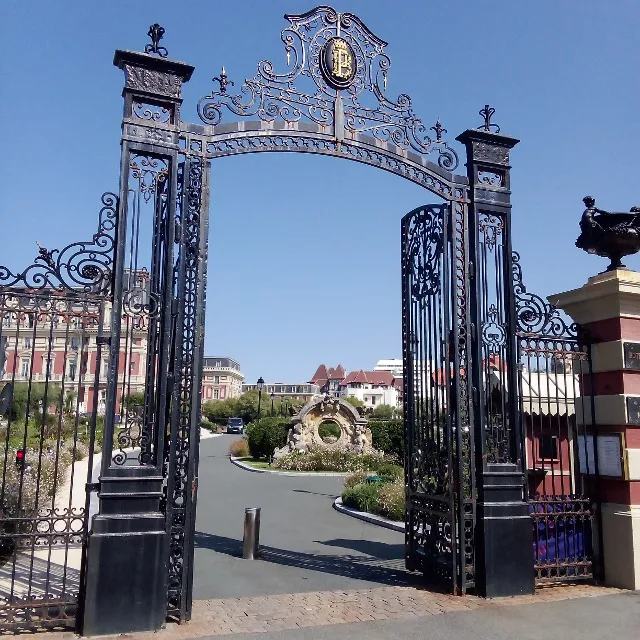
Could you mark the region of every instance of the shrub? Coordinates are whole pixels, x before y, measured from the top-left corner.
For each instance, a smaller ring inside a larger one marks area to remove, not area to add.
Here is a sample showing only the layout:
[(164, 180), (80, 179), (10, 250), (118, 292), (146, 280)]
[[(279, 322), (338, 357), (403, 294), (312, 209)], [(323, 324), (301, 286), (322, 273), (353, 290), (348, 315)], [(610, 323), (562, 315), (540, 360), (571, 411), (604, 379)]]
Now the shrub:
[(238, 457), (248, 457), (250, 453), (248, 442), (243, 438), (232, 441), (229, 448), (229, 452), (231, 456)]
[(251, 456), (255, 459), (266, 458), (272, 456), (276, 448), (280, 448), (286, 443), (289, 429), (291, 425), (289, 419), (274, 417), (266, 417), (251, 423), (246, 428), (248, 446), (250, 451)]
[(343, 490), (342, 499), (344, 505), (362, 511), (373, 512), (378, 502), (379, 494), (381, 489), (380, 485), (376, 484), (361, 483), (354, 486), (354, 487)]
[(388, 454), (395, 457), (401, 464), (404, 460), (405, 446), (404, 425), (402, 420), (370, 420), (368, 426), (372, 434), (372, 443), (375, 448)]
[(368, 475), (368, 471), (358, 471), (346, 477), (344, 484), (346, 488), (352, 488), (357, 485), (365, 482), (366, 478)]
[(201, 419), (200, 426), (210, 431), (215, 433), (216, 431), (216, 427), (217, 426), (205, 419)]
[(403, 467), (387, 462), (382, 462), (375, 470), (378, 476), (386, 483), (394, 482), (404, 477), (404, 471)]
[(400, 477), (393, 482), (379, 486), (379, 499), (374, 512), (379, 514), (392, 520), (400, 521), (404, 520), (405, 500), (405, 489), (403, 480)]
[(338, 424), (334, 422), (330, 421), (323, 421), (318, 428), (318, 434), (322, 440), (329, 438), (334, 438), (337, 440), (341, 434), (341, 430)]

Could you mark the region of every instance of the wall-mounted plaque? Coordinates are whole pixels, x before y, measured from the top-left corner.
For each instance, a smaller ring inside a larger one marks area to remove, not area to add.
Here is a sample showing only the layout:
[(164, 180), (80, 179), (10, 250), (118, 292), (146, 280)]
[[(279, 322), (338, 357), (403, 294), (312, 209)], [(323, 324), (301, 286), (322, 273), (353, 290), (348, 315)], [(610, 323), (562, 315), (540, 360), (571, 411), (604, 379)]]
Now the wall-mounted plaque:
[(640, 370), (640, 343), (630, 342), (623, 342), (624, 356), (624, 369)]
[(629, 424), (635, 424), (640, 425), (640, 397), (634, 396), (627, 396), (626, 401), (627, 416), (627, 420)]
[[(622, 440), (621, 434), (606, 434), (597, 437), (598, 445), (598, 468), (600, 476), (616, 477), (623, 478), (623, 463)], [(578, 435), (577, 441), (580, 473), (592, 475), (595, 474), (596, 467), (595, 462), (594, 441), (594, 437), (590, 435)]]

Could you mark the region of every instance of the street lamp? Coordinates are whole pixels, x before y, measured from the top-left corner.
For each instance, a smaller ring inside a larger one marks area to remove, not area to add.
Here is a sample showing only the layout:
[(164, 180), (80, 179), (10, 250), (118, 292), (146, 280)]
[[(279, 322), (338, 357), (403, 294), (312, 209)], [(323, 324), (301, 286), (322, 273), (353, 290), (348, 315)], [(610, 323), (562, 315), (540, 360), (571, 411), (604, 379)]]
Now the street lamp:
[(260, 376), (257, 382), (257, 387), (259, 391), (258, 410), (258, 412), (257, 419), (260, 420), (261, 402), (261, 397), (262, 389), (264, 385), (264, 379)]
[(271, 399), (271, 416), (274, 416), (274, 404), (275, 394), (273, 391), (270, 395)]

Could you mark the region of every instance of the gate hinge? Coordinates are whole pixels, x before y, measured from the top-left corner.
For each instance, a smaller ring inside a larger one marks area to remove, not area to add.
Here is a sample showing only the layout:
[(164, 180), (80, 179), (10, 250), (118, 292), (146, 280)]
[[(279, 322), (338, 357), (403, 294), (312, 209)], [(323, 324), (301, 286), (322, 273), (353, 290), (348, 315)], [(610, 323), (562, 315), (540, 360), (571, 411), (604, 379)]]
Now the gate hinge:
[(96, 339), (96, 345), (110, 345), (111, 343), (111, 336), (97, 336)]
[(98, 482), (94, 482), (90, 483), (86, 483), (86, 492), (88, 493), (92, 492), (96, 492), (98, 491), (100, 487), (100, 483)]

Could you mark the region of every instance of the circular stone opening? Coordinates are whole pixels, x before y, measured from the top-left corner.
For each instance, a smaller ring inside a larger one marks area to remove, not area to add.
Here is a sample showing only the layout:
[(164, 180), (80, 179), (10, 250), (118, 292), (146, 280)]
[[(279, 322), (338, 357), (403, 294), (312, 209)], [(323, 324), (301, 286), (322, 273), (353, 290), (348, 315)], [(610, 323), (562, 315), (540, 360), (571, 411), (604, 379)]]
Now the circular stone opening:
[(341, 435), (341, 428), (335, 421), (325, 420), (318, 426), (318, 434), (319, 436), (325, 444), (332, 444), (338, 441)]

